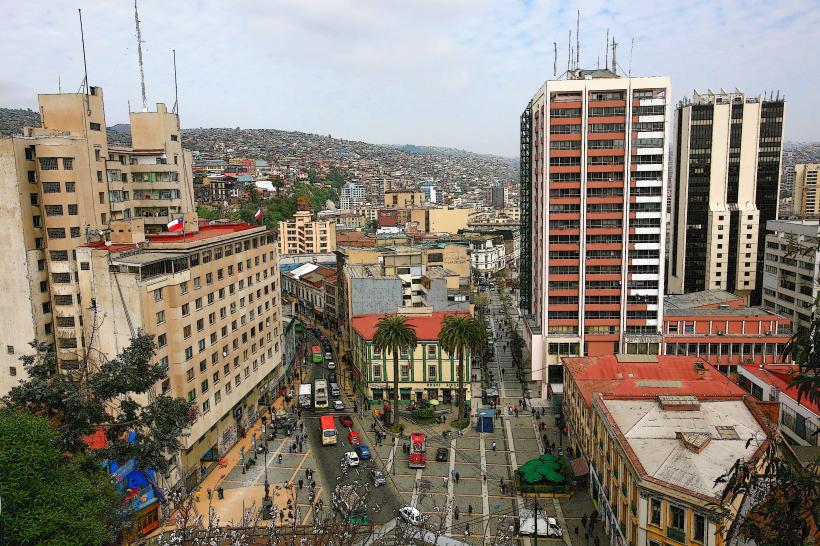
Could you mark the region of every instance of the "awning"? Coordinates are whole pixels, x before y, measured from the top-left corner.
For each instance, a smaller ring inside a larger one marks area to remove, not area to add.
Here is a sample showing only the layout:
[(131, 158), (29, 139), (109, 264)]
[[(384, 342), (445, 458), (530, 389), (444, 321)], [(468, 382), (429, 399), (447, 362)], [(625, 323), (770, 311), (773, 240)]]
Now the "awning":
[(579, 477), (584, 476), (589, 474), (589, 467), (586, 461), (583, 457), (579, 457), (571, 460), (570, 463), (573, 470), (574, 476)]

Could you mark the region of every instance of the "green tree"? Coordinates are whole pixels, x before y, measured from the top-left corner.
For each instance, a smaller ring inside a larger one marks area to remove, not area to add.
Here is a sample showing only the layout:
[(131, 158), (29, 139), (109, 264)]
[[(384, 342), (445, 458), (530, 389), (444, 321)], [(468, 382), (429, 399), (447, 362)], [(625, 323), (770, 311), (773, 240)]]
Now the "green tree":
[(113, 537), (109, 526), (118, 502), (118, 497), (106, 473), (92, 461), (67, 455), (58, 447), (62, 440), (47, 418), (36, 416), (28, 412), (3, 409), (0, 414), (0, 494), (3, 504), (0, 516), (0, 530), (4, 544), (28, 546), (75, 544), (80, 545), (95, 545), (109, 543)]
[(220, 214), (219, 210), (208, 206), (199, 206), (196, 210), (198, 215), (200, 219), (209, 220), (216, 220), (220, 218)]
[(446, 318), (443, 322), (438, 337), (441, 348), (451, 354), (456, 353), (458, 360), (458, 389), (457, 394), (458, 418), (462, 418), (464, 414), (464, 363), (466, 351), (474, 351), (486, 340), (486, 331), (483, 324), (473, 317), (460, 315), (453, 315)]
[(399, 390), (398, 386), (399, 370), (399, 353), (403, 348), (409, 352), (415, 349), (418, 341), (414, 327), (407, 324), (408, 317), (400, 315), (384, 316), (379, 319), (373, 339), (373, 348), (385, 354), (391, 351), (393, 358), (393, 424), (398, 423), (399, 415), (398, 410)]
[[(60, 451), (89, 459), (100, 465), (104, 460), (125, 461), (133, 459), (141, 470), (155, 470), (160, 474), (166, 474), (171, 466), (168, 457), (181, 449), (180, 437), (196, 416), (196, 407), (182, 398), (174, 398), (155, 391), (155, 386), (167, 378), (167, 367), (152, 362), (155, 355), (153, 336), (139, 333), (121, 353), (109, 360), (94, 352), (84, 353), (77, 370), (59, 370), (52, 348), (35, 344), (36, 353), (21, 358), (29, 378), (11, 390), (3, 401), (7, 407), (41, 416), (49, 420), (56, 430), (55, 445)], [(108, 442), (107, 447), (90, 451), (83, 439), (100, 430), (104, 431)]]

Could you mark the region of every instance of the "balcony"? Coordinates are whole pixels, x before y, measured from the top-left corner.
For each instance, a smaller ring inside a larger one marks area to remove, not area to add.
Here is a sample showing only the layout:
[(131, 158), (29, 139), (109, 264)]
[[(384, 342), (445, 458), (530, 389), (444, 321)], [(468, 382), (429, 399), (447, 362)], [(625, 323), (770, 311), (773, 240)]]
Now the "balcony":
[(679, 529), (667, 526), (666, 533), (667, 537), (673, 540), (681, 543), (685, 543), (686, 535), (684, 530)]

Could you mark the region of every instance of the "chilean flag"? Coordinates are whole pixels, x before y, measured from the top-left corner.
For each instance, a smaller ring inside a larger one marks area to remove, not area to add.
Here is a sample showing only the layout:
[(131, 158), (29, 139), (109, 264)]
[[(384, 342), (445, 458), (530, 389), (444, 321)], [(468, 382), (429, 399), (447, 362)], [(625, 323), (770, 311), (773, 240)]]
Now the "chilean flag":
[(183, 229), (184, 225), (184, 219), (181, 217), (171, 221), (167, 225), (167, 231), (171, 232)]
[(257, 221), (262, 217), (264, 213), (262, 208), (259, 208), (255, 214), (254, 217)]

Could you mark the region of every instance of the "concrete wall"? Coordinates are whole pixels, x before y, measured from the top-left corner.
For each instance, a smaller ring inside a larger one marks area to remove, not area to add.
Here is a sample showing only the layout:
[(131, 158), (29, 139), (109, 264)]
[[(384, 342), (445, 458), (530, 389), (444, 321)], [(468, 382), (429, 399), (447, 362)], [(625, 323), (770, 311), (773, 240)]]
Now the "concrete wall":
[(351, 290), (350, 295), (352, 316), (368, 314), (395, 313), (398, 308), (402, 306), (402, 290), (401, 281), (396, 278), (353, 278), (351, 282)]

